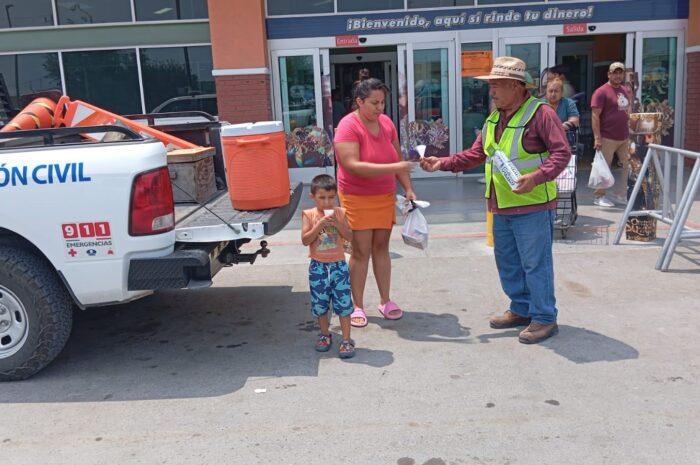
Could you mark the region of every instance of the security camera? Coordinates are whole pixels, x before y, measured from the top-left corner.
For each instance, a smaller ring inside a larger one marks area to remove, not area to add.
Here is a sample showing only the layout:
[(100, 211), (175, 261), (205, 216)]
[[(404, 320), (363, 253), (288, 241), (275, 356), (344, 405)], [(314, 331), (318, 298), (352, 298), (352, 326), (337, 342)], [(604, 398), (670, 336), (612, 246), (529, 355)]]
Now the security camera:
[(359, 40), (360, 43), (365, 43), (367, 40), (367, 38), (365, 37), (360, 37)]
[(358, 61), (362, 61), (362, 59), (363, 57), (358, 55), (357, 57), (356, 55), (356, 60)]
[(594, 25), (590, 25), (589, 27), (588, 25), (588, 30), (592, 32), (596, 30), (596, 26)]

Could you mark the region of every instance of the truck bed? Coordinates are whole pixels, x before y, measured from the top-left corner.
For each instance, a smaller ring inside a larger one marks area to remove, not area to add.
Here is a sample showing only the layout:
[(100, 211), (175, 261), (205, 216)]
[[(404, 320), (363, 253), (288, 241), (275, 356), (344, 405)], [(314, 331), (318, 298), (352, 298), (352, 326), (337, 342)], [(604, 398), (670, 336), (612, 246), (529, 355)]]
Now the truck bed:
[(204, 205), (192, 204), (179, 204), (175, 206), (176, 238), (177, 242), (196, 243), (229, 241), (247, 238), (253, 240), (276, 234), (287, 224), (294, 214), (301, 198), (303, 187), (302, 183), (297, 183), (290, 191), (290, 202), (285, 206), (277, 208), (255, 211), (242, 211), (234, 209), (229, 198), (228, 191), (222, 191), (215, 197)]

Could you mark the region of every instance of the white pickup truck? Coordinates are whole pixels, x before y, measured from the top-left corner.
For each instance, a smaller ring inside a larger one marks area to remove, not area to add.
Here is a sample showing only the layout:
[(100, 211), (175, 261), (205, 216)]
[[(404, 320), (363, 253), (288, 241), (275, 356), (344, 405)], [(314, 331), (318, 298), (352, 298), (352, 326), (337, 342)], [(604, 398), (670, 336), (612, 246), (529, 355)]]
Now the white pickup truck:
[[(291, 220), (301, 197), (302, 187), (299, 183), (290, 191), (290, 203), (283, 207), (259, 211), (238, 211), (233, 209), (226, 190), (220, 190), (207, 204), (174, 204), (164, 145), (156, 140), (143, 138), (125, 128), (100, 126), (93, 128), (65, 128), (5, 133), (0, 137), (0, 380), (20, 380), (35, 374), (53, 360), (63, 348), (71, 331), (73, 312), (76, 306), (81, 309), (127, 302), (146, 296), (159, 289), (199, 288), (211, 285), (213, 276), (224, 266), (243, 262), (252, 263), (258, 255), (265, 257), (269, 252), (265, 240), (256, 251), (243, 253), (240, 248), (250, 241), (262, 239), (281, 230)], [(114, 142), (87, 142), (80, 134), (108, 131), (124, 132), (127, 138)]]

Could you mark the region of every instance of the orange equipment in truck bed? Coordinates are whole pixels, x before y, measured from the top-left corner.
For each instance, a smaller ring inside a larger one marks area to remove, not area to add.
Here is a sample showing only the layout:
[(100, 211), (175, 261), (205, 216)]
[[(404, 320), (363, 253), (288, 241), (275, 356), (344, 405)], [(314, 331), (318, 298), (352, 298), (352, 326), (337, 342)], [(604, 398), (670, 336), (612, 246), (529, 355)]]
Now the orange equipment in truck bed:
[(71, 101), (69, 97), (64, 95), (59, 100), (56, 106), (54, 127), (73, 127), (107, 125), (118, 125), (127, 127), (140, 134), (160, 140), (165, 145), (167, 150), (176, 149), (189, 149), (198, 147), (197, 145), (142, 124), (79, 100)]
[(3, 132), (9, 132), (19, 130), (28, 130), (53, 127), (54, 123), (54, 114), (56, 106), (56, 102), (44, 97), (35, 99), (31, 102), (18, 114), (4, 126), (0, 130)]

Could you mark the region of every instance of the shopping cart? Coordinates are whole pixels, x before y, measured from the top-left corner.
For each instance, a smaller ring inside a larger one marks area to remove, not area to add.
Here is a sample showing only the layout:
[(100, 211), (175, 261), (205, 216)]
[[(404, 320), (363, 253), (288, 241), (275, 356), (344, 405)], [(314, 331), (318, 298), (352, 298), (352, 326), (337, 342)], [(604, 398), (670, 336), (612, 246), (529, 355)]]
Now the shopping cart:
[(578, 127), (574, 127), (566, 132), (567, 138), (571, 148), (572, 156), (566, 168), (557, 176), (556, 181), (558, 194), (554, 227), (561, 232), (562, 239), (566, 238), (567, 230), (576, 223), (577, 217), (576, 183), (577, 165), (577, 156), (580, 152), (579, 137), (579, 132)]

